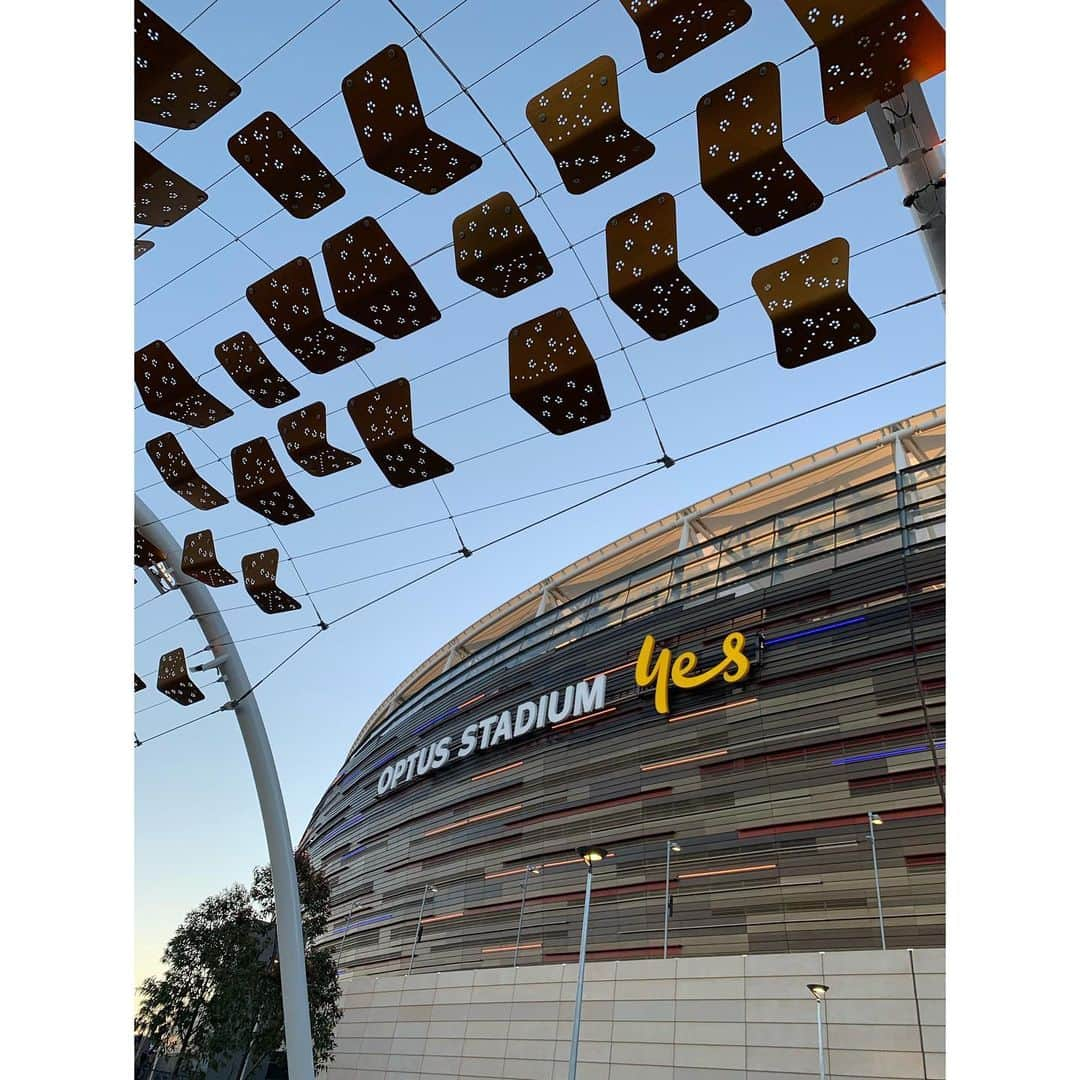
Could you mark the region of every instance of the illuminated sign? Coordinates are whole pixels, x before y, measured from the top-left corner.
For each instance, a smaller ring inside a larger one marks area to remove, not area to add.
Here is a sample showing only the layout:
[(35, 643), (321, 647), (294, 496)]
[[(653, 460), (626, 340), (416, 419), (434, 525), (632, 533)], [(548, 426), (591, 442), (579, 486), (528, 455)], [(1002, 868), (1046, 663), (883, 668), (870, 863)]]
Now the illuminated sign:
[(455, 750), (453, 736), (446, 736), (412, 752), (386, 767), (380, 775), (377, 786), (377, 795), (385, 795), (403, 785), (446, 766), (452, 760), (463, 759), (568, 719), (572, 716), (582, 716), (603, 709), (606, 695), (606, 675), (602, 674), (567, 686), (564, 691), (557, 690), (541, 695), (539, 699), (521, 702), (514, 710), (508, 709), (466, 726), (459, 734)]
[(635, 682), (638, 687), (645, 688), (655, 684), (655, 709), (662, 715), (669, 713), (669, 691), (672, 684), (680, 688), (689, 689), (704, 685), (719, 677), (731, 685), (744, 680), (750, 672), (750, 660), (745, 654), (745, 635), (736, 631), (727, 635), (722, 644), (724, 659), (708, 670), (694, 674), (699, 659), (695, 653), (686, 650), (674, 658), (671, 648), (662, 648), (653, 663), (656, 640), (651, 634), (645, 637), (635, 666)]

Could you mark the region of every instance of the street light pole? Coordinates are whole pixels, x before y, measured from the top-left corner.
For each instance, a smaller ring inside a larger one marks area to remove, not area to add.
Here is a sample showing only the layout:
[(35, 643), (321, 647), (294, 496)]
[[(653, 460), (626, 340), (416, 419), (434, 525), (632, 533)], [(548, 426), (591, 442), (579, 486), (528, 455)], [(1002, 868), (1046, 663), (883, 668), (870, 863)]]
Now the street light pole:
[(826, 994), (829, 988), (826, 984), (806, 984), (816, 1002), (817, 1012), (817, 1029), (819, 1064), (819, 1080), (827, 1080), (823, 1030), (823, 1008)]
[(570, 1045), (567, 1080), (576, 1080), (578, 1052), (582, 1009), (587, 937), (591, 898), (592, 874), (593, 864), (602, 860), (607, 854), (606, 849), (596, 846), (577, 848), (577, 853), (586, 863), (587, 873), (580, 944), (575, 1003)]
[(670, 907), (670, 876), (671, 854), (680, 852), (681, 848), (675, 840), (667, 839), (666, 845), (665, 886), (664, 917), (663, 946), (663, 958), (666, 959), (668, 954), (668, 942)]
[[(411, 974), (415, 957), (416, 949), (420, 937), (422, 926), (422, 921), (428, 893), (429, 885), (425, 884), (411, 953), (407, 976)], [(432, 895), (437, 894), (438, 890), (436, 886), (430, 886)]]
[(513, 968), (517, 966), (526, 900), (528, 881), (529, 875), (538, 875), (542, 872), (540, 867), (529, 865), (523, 870), (522, 881), (522, 893), (514, 952)]
[(877, 857), (874, 827), (883, 823), (883, 819), (876, 812), (868, 811), (869, 835), (871, 846), (878, 914), (881, 943), (881, 949), (886, 950), (886, 942), (885, 927), (881, 894), (879, 870)]

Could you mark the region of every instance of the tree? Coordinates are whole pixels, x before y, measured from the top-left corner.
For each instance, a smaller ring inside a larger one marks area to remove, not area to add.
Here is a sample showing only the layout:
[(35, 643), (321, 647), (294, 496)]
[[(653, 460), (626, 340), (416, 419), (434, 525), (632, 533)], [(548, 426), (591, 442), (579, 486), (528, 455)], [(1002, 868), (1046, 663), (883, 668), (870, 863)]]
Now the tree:
[[(249, 1078), (284, 1042), (284, 1020), (277, 963), (274, 899), (269, 867), (257, 867), (250, 891), (237, 884), (208, 899), (187, 916), (166, 947), (162, 958), (167, 970), (160, 978), (148, 978), (140, 988), (142, 1000), (136, 1019), (136, 1031), (147, 1036), (164, 1052), (177, 1055), (176, 1074), (194, 1078), (205, 1077), (208, 1068), (221, 1069), (235, 1063), (234, 1080)], [(316, 1070), (325, 1068), (333, 1060), (334, 1030), (342, 1014), (338, 1004), (340, 989), (332, 954), (312, 947), (311, 942), (325, 931), (330, 917), (330, 889), (326, 878), (316, 870), (306, 852), (295, 855), (305, 942), (310, 1013)]]

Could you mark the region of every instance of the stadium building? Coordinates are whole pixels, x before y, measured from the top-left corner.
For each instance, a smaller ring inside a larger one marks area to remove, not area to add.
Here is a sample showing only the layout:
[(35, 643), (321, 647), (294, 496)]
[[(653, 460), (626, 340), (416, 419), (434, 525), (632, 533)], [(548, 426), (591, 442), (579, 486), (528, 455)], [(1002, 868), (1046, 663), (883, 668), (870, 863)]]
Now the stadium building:
[[(845, 442), (722, 492), (612, 543), (523, 592), (462, 632), (406, 678), (367, 721), (301, 839), (332, 882), (334, 921), (322, 944), (336, 951), (345, 990), (337, 1069), (344, 1075), (439, 1075), (428, 1062), (432, 1030), (401, 1032), (402, 1009), (414, 1002), (427, 1026), (440, 1005), (461, 1011), (461, 1036), (447, 1052), (445, 1075), (533, 1076), (511, 1068), (503, 1013), (484, 1034), (474, 1029), (498, 1002), (517, 1002), (520, 987), (555, 985), (550, 1030), (524, 1058), (560, 1061), (580, 939), (586, 869), (575, 849), (593, 842), (611, 852), (594, 870), (587, 956), (588, 981), (626, 979), (663, 1006), (657, 1017), (621, 1010), (630, 1025), (667, 1024), (664, 1001), (709, 999), (725, 980), (741, 980), (742, 1070), (748, 1070), (748, 1011), (755, 996), (794, 998), (813, 1024), (804, 973), (848, 984), (852, 1002), (904, 1000), (903, 1018), (850, 1021), (896, 1028), (893, 1046), (837, 1048), (831, 1054), (896, 1054), (893, 1072), (832, 1069), (834, 1075), (934, 1076), (926, 1016), (941, 1004), (925, 980), (940, 978), (944, 927), (944, 806), (945, 416), (940, 408)], [(609, 1076), (670, 1076), (681, 1059), (692, 1075), (725, 1076), (715, 1037), (698, 1032), (713, 1051), (708, 1072), (695, 1073), (690, 1038), (617, 1033), (620, 993), (614, 988), (608, 1032), (589, 1041)], [(372, 1033), (373, 1004), (381, 993), (394, 1025)], [(635, 1046), (623, 1072), (615, 1072), (618, 1045)], [(786, 1077), (782, 1045), (764, 1068)], [(706, 1000), (711, 1032), (723, 1001)], [(651, 1064), (656, 1041), (671, 1057)], [(512, 991), (476, 999), (477, 987)], [(500, 1055), (496, 1072), (474, 1064)]]

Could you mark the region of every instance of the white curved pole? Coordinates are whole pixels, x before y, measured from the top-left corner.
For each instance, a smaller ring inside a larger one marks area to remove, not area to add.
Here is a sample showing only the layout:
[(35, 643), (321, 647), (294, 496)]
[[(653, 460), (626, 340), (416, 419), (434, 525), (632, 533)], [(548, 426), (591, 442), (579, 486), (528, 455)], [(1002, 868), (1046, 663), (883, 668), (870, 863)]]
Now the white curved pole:
[(251, 767), (260, 806), (269, 854), (275, 902), (288, 1072), (291, 1080), (314, 1080), (314, 1072), (303, 935), (293, 849), (276, 767), (259, 708), (243, 665), (221, 613), (208, 587), (180, 572), (181, 550), (168, 528), (135, 496), (135, 525), (145, 538), (166, 555), (169, 568), (203, 633), (229, 695), (228, 707), (235, 711)]

